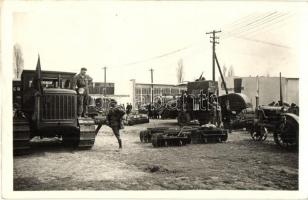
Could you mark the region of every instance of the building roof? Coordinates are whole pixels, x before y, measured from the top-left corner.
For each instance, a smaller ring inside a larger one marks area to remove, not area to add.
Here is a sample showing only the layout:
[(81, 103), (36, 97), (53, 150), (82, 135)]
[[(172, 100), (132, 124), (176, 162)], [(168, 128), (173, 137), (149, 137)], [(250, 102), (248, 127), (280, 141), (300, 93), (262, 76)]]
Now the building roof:
[[(155, 83), (154, 84), (153, 82), (153, 86), (160, 86), (175, 87), (185, 87), (188, 85), (186, 84), (178, 84), (180, 85), (169, 84)], [(135, 83), (136, 85), (151, 86), (152, 84), (150, 83)]]

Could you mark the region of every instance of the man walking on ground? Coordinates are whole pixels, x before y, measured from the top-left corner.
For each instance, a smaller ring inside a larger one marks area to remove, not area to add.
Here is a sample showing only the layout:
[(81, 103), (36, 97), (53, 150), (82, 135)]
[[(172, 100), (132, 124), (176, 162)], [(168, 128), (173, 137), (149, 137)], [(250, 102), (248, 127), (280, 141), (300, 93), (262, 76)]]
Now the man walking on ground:
[(110, 104), (110, 106), (109, 111), (107, 115), (108, 124), (112, 129), (114, 134), (117, 139), (119, 144), (119, 148), (122, 149), (122, 141), (120, 137), (120, 129), (121, 129), (125, 128), (122, 125), (122, 117), (124, 116), (125, 112), (124, 110), (119, 107), (121, 106), (117, 106), (117, 102), (113, 99), (111, 99)]
[(83, 117), (87, 117), (88, 112), (87, 105), (88, 107), (89, 95), (88, 97), (89, 91), (89, 85), (92, 84), (93, 79), (88, 75), (86, 73), (87, 69), (83, 67), (80, 72), (80, 73), (74, 76), (72, 84), (72, 89), (76, 90), (77, 92), (77, 111), (78, 117), (82, 116)]

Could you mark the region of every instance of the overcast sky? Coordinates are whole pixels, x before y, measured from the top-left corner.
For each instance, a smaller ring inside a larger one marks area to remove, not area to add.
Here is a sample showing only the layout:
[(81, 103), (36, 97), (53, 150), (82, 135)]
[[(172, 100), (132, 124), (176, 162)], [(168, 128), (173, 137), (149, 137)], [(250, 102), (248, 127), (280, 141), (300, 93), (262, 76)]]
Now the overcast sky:
[(299, 43), (298, 33), (301, 27), (300, 20), (300, 13), (293, 3), (270, 3), (222, 2), (218, 3), (197, 1), (193, 2), (184, 1), (176, 2), (129, 2), (117, 1), (113, 2), (85, 1), (62, 2), (58, 1), (44, 1), (37, 3), (33, 2), (21, 12), (15, 12), (13, 20), (13, 43), (18, 43), (22, 48), (24, 59), (25, 69), (35, 69), (38, 53), (40, 53), (42, 70), (58, 70), (79, 72), (81, 67), (87, 67), (90, 75), (97, 81), (104, 81), (103, 67), (107, 65), (107, 81), (116, 82), (116, 93), (126, 93), (128, 80), (135, 78), (137, 82), (150, 82), (150, 68), (154, 68), (154, 82), (177, 84), (176, 71), (179, 59), (183, 60), (185, 76), (183, 80), (190, 81), (198, 77), (203, 71), (206, 79), (211, 79), (212, 73), (212, 50), (209, 35), (204, 34), (214, 29), (222, 31), (217, 47), (217, 55), (221, 66), (233, 66), (236, 76), (248, 76), (265, 75), (278, 76), (279, 72), (288, 77), (299, 77), (298, 47)]

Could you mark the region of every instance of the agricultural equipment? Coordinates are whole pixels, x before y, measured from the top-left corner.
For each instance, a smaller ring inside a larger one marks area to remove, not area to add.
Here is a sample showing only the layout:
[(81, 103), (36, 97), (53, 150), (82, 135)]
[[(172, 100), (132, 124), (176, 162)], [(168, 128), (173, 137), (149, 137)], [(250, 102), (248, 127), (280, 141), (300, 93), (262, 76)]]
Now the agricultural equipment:
[(84, 149), (89, 149), (94, 145), (95, 137), (95, 123), (92, 118), (84, 117), (77, 117), (77, 92), (71, 88), (72, 79), (75, 73), (50, 71), (41, 71), (40, 58), (38, 59), (36, 70), (24, 70), (21, 77), (21, 81), (13, 83), (13, 96), (17, 98), (13, 100), (14, 104), (13, 129), (13, 148), (15, 154), (26, 153), (30, 148), (30, 142), (31, 138), (38, 136), (42, 138), (47, 137), (57, 137), (62, 138), (63, 143), (67, 145)]
[(196, 144), (214, 142), (223, 142), (227, 141), (228, 135), (228, 133), (226, 129), (224, 129), (218, 128), (212, 125), (204, 125), (197, 129), (191, 131), (191, 142), (192, 144)]
[(163, 131), (152, 135), (151, 140), (152, 144), (154, 147), (173, 146), (180, 146), (185, 145), (190, 143), (191, 141), (190, 135), (192, 130), (194, 130), (194, 128), (190, 127), (185, 127), (185, 126), (180, 129), (171, 129), (171, 128), (163, 130)]
[(147, 130), (140, 131), (140, 140), (141, 142), (150, 143), (153, 135), (157, 134), (158, 133), (162, 133), (164, 130), (168, 130), (170, 128), (166, 127), (156, 127), (154, 128), (147, 128)]
[(299, 128), (299, 111), (298, 107), (293, 104), (290, 106), (283, 102), (282, 90), (281, 81), (281, 73), (280, 76), (280, 99), (278, 104), (262, 105), (256, 107), (254, 124), (251, 130), (251, 136), (254, 140), (258, 141), (262, 141), (266, 140), (268, 132), (272, 132), (273, 134), (275, 143), (280, 146), (285, 148), (296, 147), (298, 146)]
[(160, 108), (159, 113), (160, 117), (161, 115), (161, 119), (176, 119), (178, 115), (177, 106), (176, 107), (177, 103), (177, 100), (171, 100), (167, 102)]
[(201, 126), (202, 125), (210, 123), (215, 125), (218, 127), (222, 127), (232, 129), (232, 123), (235, 118), (245, 109), (252, 107), (252, 106), (247, 96), (241, 93), (233, 93), (222, 95), (217, 97), (218, 83), (215, 81), (197, 80), (194, 82), (189, 82), (187, 86), (187, 92), (183, 93), (178, 102), (178, 123), (183, 126), (192, 120), (198, 120)]
[(149, 123), (149, 119), (147, 115), (145, 114), (132, 113), (128, 115), (127, 116), (125, 120), (124, 119), (124, 124), (127, 125), (131, 126), (137, 124)]
[(264, 106), (258, 106), (256, 110), (256, 116), (253, 128), (251, 130), (251, 136), (254, 140), (258, 141), (262, 141), (266, 140), (268, 133), (271, 132), (273, 133), (275, 143), (282, 147), (295, 147), (298, 145), (299, 125), (299, 118), (297, 114), (291, 113), (288, 107), (284, 106), (268, 106), (262, 105)]
[(212, 142), (223, 142), (227, 140), (228, 136), (227, 130), (220, 128), (218, 128), (213, 125), (208, 124), (201, 126), (187, 126), (171, 128), (169, 127), (163, 127), (149, 128), (140, 132), (140, 141), (145, 143), (149, 143), (151, 142), (154, 147), (173, 146), (180, 146), (192, 143), (194, 144), (198, 144)]

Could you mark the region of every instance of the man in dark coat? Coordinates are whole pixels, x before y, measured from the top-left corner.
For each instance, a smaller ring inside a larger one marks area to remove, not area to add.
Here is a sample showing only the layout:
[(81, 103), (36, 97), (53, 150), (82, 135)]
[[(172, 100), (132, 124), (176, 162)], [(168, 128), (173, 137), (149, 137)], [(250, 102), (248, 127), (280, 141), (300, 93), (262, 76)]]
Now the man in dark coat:
[(110, 104), (110, 106), (109, 111), (107, 115), (108, 125), (112, 128), (113, 132), (117, 139), (119, 144), (119, 147), (121, 150), (122, 146), (122, 141), (120, 137), (120, 129), (125, 128), (123, 127), (122, 126), (122, 117), (124, 116), (125, 112), (120, 106), (117, 106), (117, 102), (113, 99), (111, 99)]
[(87, 69), (82, 67), (80, 73), (74, 76), (72, 84), (72, 89), (76, 90), (78, 95), (77, 98), (77, 111), (78, 117), (83, 116), (83, 117), (87, 117), (87, 109), (89, 98), (88, 93), (89, 95), (89, 85), (92, 84), (93, 79), (88, 75), (86, 73)]

